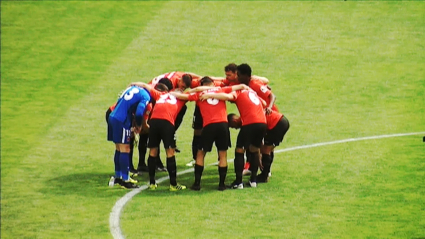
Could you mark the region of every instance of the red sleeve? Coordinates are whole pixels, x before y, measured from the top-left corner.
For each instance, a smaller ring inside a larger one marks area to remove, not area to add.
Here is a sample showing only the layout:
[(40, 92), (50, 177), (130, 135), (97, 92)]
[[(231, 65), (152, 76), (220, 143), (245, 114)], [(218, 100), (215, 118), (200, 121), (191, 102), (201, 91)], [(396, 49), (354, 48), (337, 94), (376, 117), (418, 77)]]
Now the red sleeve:
[(264, 99), (267, 99), (271, 93), (271, 92), (267, 87), (266, 85), (263, 85), (255, 81), (251, 81), (249, 85), (249, 87), (253, 89), (256, 92), (258, 96)]
[(228, 86), (224, 87), (222, 87), (222, 91), (225, 93), (231, 93), (232, 91), (232, 87)]
[(159, 96), (162, 95), (162, 93), (154, 89), (151, 89), (150, 93), (152, 98), (155, 100), (157, 100), (161, 97)]
[(194, 94), (189, 94), (188, 102), (189, 101), (197, 101), (199, 98), (199, 93), (192, 93)]
[(215, 86), (222, 87), (224, 86), (223, 81), (221, 80), (214, 80), (213, 82)]

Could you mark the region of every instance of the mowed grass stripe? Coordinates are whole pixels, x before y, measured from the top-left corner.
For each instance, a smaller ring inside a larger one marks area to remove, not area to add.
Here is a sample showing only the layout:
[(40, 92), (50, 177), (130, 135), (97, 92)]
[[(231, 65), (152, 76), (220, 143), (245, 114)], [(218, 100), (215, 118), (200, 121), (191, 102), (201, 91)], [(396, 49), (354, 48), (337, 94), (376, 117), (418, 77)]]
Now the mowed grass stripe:
[[(38, 24), (47, 28), (41, 35), (41, 43), (29, 34), (27, 44), (41, 51), (45, 51), (45, 55), (21, 53), (24, 57), (11, 57), (9, 67), (2, 68), (7, 74), (2, 76), (2, 185), (10, 185), (10, 187), (2, 187), (2, 238), (36, 238), (41, 237), (104, 238), (109, 236), (107, 216), (114, 197), (117, 193), (113, 191), (105, 192), (104, 183), (108, 175), (100, 173), (106, 164), (111, 168), (110, 160), (95, 158), (98, 152), (105, 149), (98, 144), (105, 145), (104, 110), (116, 99), (116, 95), (129, 81), (119, 77), (122, 62), (115, 66), (118, 55), (128, 54), (129, 49), (128, 44), (135, 44), (133, 40), (142, 34), (144, 28), (164, 3), (130, 3), (123, 5), (111, 2), (80, 2), (46, 3), (42, 2), (34, 7), (27, 7), (34, 14), (21, 19), (21, 28), (31, 28), (31, 16), (39, 20)], [(41, 14), (50, 9), (51, 3), (65, 12), (63, 18), (56, 15), (36, 18)], [(10, 8), (4, 7), (2, 2), (2, 20), (7, 17), (6, 12), (13, 16), (15, 8), (14, 3), (8, 3)], [(24, 93), (18, 102), (13, 101), (14, 88), (22, 89)], [(43, 66), (40, 70), (36, 65), (37, 60), (56, 67)], [(8, 37), (11, 42), (15, 36), (12, 25)], [(2, 52), (2, 60), (8, 61), (8, 52)], [(72, 33), (60, 31), (65, 24)], [(29, 122), (23, 128), (15, 122)], [(72, 40), (66, 41), (68, 34), (72, 34)], [(26, 114), (28, 109), (34, 110), (30, 115)], [(16, 108), (14, 103), (18, 103), (23, 108)], [(75, 16), (80, 9), (82, 14)], [(20, 65), (28, 66), (22, 70)], [(22, 51), (28, 48), (23, 46)], [(18, 65), (13, 64), (14, 59)], [(45, 45), (51, 43), (51, 47)]]

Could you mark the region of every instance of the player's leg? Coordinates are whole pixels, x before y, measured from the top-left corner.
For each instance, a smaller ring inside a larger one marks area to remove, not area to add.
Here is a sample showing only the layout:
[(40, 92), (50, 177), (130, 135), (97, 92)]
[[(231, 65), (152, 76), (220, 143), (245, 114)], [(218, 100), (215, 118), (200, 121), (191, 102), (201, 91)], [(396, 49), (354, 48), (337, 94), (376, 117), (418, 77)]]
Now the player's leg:
[(225, 178), (226, 180), (228, 166), (227, 163), (227, 150), (229, 146), (229, 131), (227, 123), (220, 123), (218, 124), (217, 125), (217, 129), (214, 131), (216, 132), (215, 143), (217, 148), (219, 161), (218, 165), (219, 179), (219, 183), (218, 190), (222, 191), (226, 189), (225, 182)]
[(150, 186), (148, 187), (152, 190), (156, 189), (157, 185), (155, 179), (155, 174), (157, 162), (156, 163), (157, 160), (161, 138), (160, 132), (161, 130), (161, 126), (159, 120), (154, 119), (150, 121), (150, 125), (148, 143), (147, 147), (149, 148), (149, 154), (147, 162), (148, 163), (148, 167)]
[(202, 133), (203, 123), (202, 114), (201, 116), (200, 110), (198, 106), (195, 106), (195, 110), (194, 110), (192, 127), (194, 131), (192, 142), (192, 159), (188, 164), (187, 162), (186, 166), (191, 167), (195, 164), (195, 161), (197, 157), (197, 154)]
[(256, 187), (257, 179), (257, 174), (260, 161), (260, 147), (261, 147), (264, 136), (266, 134), (267, 126), (265, 123), (261, 124), (259, 123), (255, 123), (257, 124), (252, 124), (247, 126), (249, 129), (249, 134), (248, 139), (250, 143), (249, 149), (251, 162), (250, 161), (251, 167), (251, 174), (249, 183), (251, 187)]
[(138, 173), (144, 172), (148, 172), (147, 166), (145, 162), (145, 159), (147, 151), (147, 146), (148, 138), (149, 134), (147, 132), (145, 133), (140, 133), (138, 147), (139, 157), (139, 161), (137, 169)]
[(130, 141), (130, 128), (131, 124), (128, 122), (124, 124), (112, 117), (109, 117), (109, 123), (111, 124), (113, 133), (112, 132), (113, 141), (116, 145), (119, 151), (118, 162), (121, 175), (123, 181), (121, 185), (126, 188), (137, 188), (138, 186), (136, 185), (137, 181), (131, 179), (129, 173), (129, 163)]

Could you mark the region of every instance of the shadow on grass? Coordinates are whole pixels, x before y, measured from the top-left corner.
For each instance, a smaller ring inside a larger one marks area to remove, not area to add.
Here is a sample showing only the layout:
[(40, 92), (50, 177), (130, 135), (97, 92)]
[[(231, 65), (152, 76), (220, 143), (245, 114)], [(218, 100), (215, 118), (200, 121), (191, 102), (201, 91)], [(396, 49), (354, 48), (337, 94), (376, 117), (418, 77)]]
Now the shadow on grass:
[(39, 191), (43, 192), (42, 193), (58, 195), (69, 195), (76, 194), (82, 196), (91, 197), (95, 198), (116, 196), (123, 195), (128, 192), (128, 190), (124, 190), (117, 186), (113, 187), (108, 187), (108, 182), (111, 175), (107, 173), (87, 173), (85, 174), (75, 174), (65, 175), (50, 179), (44, 182), (45, 187)]

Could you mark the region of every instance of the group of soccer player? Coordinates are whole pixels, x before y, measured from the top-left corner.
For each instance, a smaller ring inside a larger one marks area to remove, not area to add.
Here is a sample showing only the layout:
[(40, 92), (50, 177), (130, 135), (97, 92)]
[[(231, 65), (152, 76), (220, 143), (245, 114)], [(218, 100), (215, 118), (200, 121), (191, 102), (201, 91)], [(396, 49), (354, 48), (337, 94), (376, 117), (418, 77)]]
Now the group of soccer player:
[[(243, 189), (244, 185), (242, 181), (245, 161), (245, 153), (249, 163), (250, 179), (245, 185), (251, 187), (257, 187), (257, 183), (263, 183), (268, 181), (271, 165), (273, 161), (273, 149), (280, 144), (289, 128), (289, 123), (286, 117), (279, 112), (275, 104), (276, 98), (267, 84), (267, 78), (252, 75), (251, 67), (247, 64), (237, 65), (233, 63), (225, 66), (225, 78), (217, 77), (202, 76), (193, 73), (183, 72), (171, 72), (156, 77), (148, 83), (140, 82), (133, 82), (119, 98), (116, 104), (107, 111), (108, 135), (108, 140), (114, 142), (116, 146), (114, 158), (115, 174), (109, 181), (110, 186), (117, 184), (125, 188), (138, 188), (137, 180), (133, 179), (130, 175), (149, 171), (149, 190), (155, 190), (158, 186), (154, 177), (157, 170), (168, 171), (170, 182), (170, 191), (185, 190), (186, 186), (177, 183), (176, 161), (175, 154), (177, 150), (175, 138), (175, 133), (181, 124), (187, 108), (185, 104), (188, 100), (196, 102), (192, 125), (194, 132), (192, 143), (192, 152), (193, 160), (187, 166), (194, 166), (194, 184), (189, 188), (198, 192), (201, 188), (201, 180), (204, 168), (204, 161), (206, 153), (211, 152), (214, 142), (217, 148), (219, 180), (218, 190), (222, 191), (228, 188)], [(229, 127), (240, 129), (237, 139), (235, 152), (234, 167), (236, 178), (231, 185), (225, 185), (225, 181), (228, 167), (227, 162), (227, 150), (231, 145)], [(139, 135), (139, 164), (136, 170), (133, 166), (132, 157), (133, 139), (132, 135)], [(236, 104), (240, 115), (226, 113), (226, 100)], [(166, 153), (166, 170), (159, 157), (159, 147), (162, 140)], [(149, 154), (146, 167), (144, 158), (149, 147)], [(260, 168), (262, 173), (256, 175)]]

